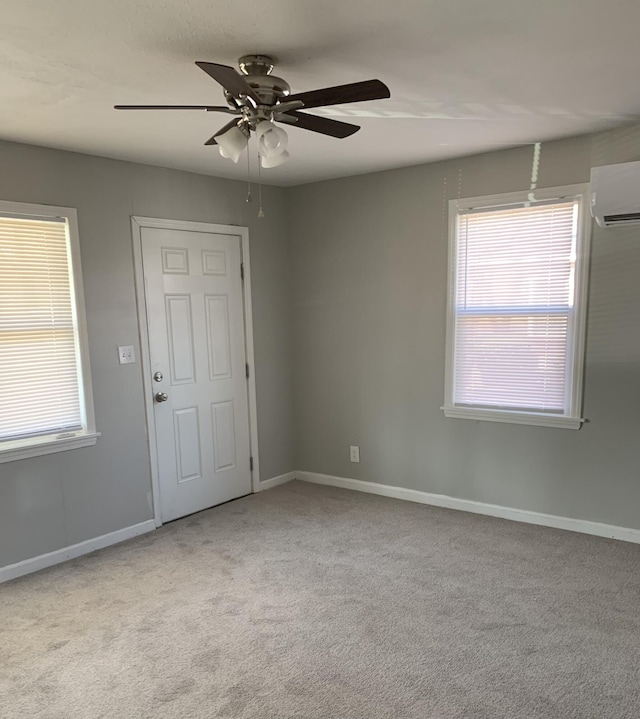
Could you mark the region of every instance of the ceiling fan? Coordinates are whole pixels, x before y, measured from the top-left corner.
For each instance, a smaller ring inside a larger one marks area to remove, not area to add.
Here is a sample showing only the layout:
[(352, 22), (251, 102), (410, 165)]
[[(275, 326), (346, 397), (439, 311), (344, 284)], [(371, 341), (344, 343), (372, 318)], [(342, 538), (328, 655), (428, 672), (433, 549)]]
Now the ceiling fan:
[(224, 113), (237, 116), (207, 140), (205, 145), (218, 145), (221, 155), (237, 162), (248, 141), (251, 131), (257, 133), (262, 167), (275, 167), (288, 159), (286, 132), (274, 123), (288, 124), (307, 130), (338, 138), (348, 137), (359, 130), (360, 126), (307, 113), (300, 110), (339, 104), (389, 98), (391, 93), (384, 83), (376, 79), (315, 90), (291, 95), (289, 85), (282, 79), (271, 74), (276, 60), (271, 56), (254, 54), (241, 57), (238, 62), (240, 73), (230, 66), (206, 62), (194, 63), (222, 86), (228, 106), (198, 105), (115, 105), (117, 110), (195, 110)]

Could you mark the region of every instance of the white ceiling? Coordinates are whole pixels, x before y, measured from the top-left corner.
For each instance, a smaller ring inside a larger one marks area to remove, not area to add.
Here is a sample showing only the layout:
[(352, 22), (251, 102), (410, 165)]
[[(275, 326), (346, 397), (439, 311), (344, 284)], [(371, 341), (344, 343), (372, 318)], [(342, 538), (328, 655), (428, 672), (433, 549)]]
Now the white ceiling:
[(192, 63), (197, 60), (234, 65), (241, 54), (266, 52), (279, 58), (275, 73), (287, 80), (295, 92), (377, 77), (389, 85), (392, 99), (315, 111), (362, 124), (362, 131), (343, 141), (293, 128), (289, 129), (291, 160), (281, 167), (262, 172), (264, 182), (289, 185), (420, 163), (493, 149), (583, 133), (640, 118), (640, 0), (374, 0), (156, 0), (3, 0), (0, 33), (0, 138), (194, 171), (223, 177), (246, 178), (246, 162), (236, 166), (202, 143), (230, 118), (199, 112), (116, 112), (113, 104), (224, 104), (221, 88)]

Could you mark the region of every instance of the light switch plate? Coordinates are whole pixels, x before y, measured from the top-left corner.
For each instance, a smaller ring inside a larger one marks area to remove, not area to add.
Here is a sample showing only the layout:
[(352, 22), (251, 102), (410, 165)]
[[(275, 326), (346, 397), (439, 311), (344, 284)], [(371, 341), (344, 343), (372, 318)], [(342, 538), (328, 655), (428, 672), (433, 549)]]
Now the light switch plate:
[(133, 346), (118, 346), (118, 352), (119, 362), (121, 365), (124, 364), (135, 363), (135, 355)]

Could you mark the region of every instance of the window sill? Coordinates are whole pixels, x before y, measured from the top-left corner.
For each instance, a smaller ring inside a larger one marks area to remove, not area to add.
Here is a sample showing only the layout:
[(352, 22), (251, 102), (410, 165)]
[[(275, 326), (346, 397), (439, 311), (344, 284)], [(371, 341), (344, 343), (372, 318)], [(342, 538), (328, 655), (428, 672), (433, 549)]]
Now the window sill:
[(62, 437), (57, 439), (52, 434), (43, 437), (12, 441), (0, 443), (0, 463), (18, 460), (53, 453), (95, 445), (100, 433), (94, 432), (90, 433), (78, 433), (70, 437)]
[(517, 424), (549, 427), (578, 430), (585, 420), (580, 418), (536, 413), (512, 412), (500, 410), (476, 409), (471, 409), (459, 407), (443, 407), (444, 413), (446, 417), (454, 418)]

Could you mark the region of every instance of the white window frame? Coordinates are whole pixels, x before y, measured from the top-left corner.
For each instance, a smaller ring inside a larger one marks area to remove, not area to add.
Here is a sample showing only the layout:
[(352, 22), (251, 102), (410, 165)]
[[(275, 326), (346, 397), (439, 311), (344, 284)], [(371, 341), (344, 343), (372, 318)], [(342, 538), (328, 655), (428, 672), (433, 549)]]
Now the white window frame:
[(94, 445), (100, 433), (96, 431), (90, 367), (87, 329), (80, 254), (77, 213), (74, 208), (60, 207), (35, 204), (0, 201), (0, 214), (37, 217), (43, 220), (52, 219), (66, 219), (68, 229), (72, 287), (77, 328), (78, 363), (80, 371), (79, 389), (82, 419), (82, 429), (73, 432), (45, 434), (34, 437), (0, 441), (0, 463), (16, 460)]
[[(573, 429), (579, 429), (585, 420), (581, 417), (585, 350), (591, 220), (589, 209), (589, 184), (572, 185), (453, 200), (449, 202), (448, 298), (447, 304), (444, 413), (446, 417)], [(530, 411), (493, 409), (456, 406), (453, 401), (454, 394), (455, 326), (456, 320), (455, 301), (457, 276), (456, 267), (456, 250), (459, 212), (477, 208), (499, 208), (531, 202), (575, 199), (579, 202), (576, 256), (574, 283), (575, 290), (572, 329), (569, 335), (568, 357), (567, 361), (570, 371), (565, 392), (567, 400), (565, 413), (561, 415)]]

